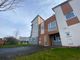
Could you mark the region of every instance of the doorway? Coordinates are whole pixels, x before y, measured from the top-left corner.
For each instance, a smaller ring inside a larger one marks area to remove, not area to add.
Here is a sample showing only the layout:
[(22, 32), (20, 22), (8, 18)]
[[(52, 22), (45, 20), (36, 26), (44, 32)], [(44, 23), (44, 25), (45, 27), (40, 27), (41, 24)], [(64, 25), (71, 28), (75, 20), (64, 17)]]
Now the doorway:
[(49, 37), (51, 41), (51, 45), (53, 46), (58, 45), (56, 46), (61, 46), (61, 44), (62, 46), (60, 37), (59, 33), (55, 33), (57, 34), (53, 34), (49, 35)]

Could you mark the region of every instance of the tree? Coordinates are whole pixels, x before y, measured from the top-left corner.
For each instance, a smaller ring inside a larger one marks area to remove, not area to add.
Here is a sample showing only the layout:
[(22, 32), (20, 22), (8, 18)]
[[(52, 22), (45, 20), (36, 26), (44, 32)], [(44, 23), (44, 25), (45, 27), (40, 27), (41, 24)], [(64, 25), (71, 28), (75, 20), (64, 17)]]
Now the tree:
[(18, 40), (16, 38), (12, 37), (5, 37), (6, 43), (6, 44), (11, 45), (17, 44), (18, 42)]
[(0, 11), (7, 11), (5, 10), (13, 9), (15, 5), (16, 6), (20, 1), (21, 0), (0, 0)]

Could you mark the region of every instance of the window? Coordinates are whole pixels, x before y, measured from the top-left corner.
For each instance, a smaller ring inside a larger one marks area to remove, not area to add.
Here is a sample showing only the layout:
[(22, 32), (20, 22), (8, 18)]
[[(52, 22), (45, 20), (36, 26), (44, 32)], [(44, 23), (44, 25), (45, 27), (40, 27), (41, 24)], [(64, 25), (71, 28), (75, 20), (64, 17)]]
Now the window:
[(73, 12), (72, 10), (70, 13), (69, 11), (69, 13), (65, 15), (67, 20), (69, 20), (75, 17), (76, 17)]
[(44, 32), (44, 21), (41, 25), (41, 34), (45, 33)]
[(73, 12), (72, 10), (71, 12), (70, 12), (66, 14), (65, 14), (67, 21), (66, 21), (68, 25), (69, 26), (79, 23), (79, 21), (77, 17)]
[(56, 21), (54, 21), (48, 24), (48, 31), (53, 31), (57, 26)]

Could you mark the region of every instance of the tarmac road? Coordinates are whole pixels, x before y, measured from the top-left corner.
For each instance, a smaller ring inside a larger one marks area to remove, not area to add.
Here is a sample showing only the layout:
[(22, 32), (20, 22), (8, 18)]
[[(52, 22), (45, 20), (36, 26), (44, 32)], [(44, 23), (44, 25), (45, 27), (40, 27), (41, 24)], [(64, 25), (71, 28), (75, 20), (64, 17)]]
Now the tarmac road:
[(30, 54), (39, 50), (40, 50), (40, 47), (36, 46), (26, 46), (28, 47), (23, 47), (11, 48), (0, 48), (0, 60), (12, 60), (10, 59), (16, 56), (27, 54)]

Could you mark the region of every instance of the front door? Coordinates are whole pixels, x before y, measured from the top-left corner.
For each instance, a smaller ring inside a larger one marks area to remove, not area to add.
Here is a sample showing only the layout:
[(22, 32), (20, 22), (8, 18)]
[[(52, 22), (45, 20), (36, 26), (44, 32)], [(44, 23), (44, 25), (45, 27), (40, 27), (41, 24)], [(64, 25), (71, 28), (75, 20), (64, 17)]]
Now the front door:
[(57, 45), (61, 46), (61, 40), (59, 34), (60, 33), (56, 33), (58, 34), (50, 35), (50, 39), (52, 40), (52, 46)]
[(48, 36), (46, 34), (44, 37), (44, 46), (48, 46)]

